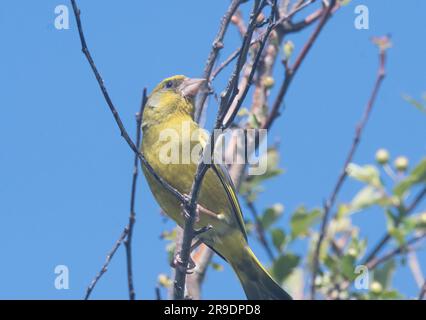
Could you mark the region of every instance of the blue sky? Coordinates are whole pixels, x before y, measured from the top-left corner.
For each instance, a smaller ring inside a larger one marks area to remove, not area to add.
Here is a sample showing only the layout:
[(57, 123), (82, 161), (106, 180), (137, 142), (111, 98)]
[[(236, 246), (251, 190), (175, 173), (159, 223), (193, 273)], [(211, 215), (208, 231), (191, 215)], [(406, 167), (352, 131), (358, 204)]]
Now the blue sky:
[[(12, 1), (4, 1), (0, 15), (0, 33), (5, 45), (0, 53), (0, 102), (2, 113), (0, 120), (0, 246), (2, 257), (0, 277), (0, 298), (82, 299), (86, 287), (104, 261), (105, 257), (127, 222), (132, 168), (132, 153), (122, 139), (81, 51), (73, 16), (69, 30), (54, 29), (55, 7), (68, 1)], [(325, 29), (298, 73), (288, 95), (285, 112), (269, 134), (270, 141), (280, 137), (282, 158), (281, 165), (286, 171), (285, 175), (268, 183), (259, 203), (260, 208), (281, 201), (286, 207), (285, 217), (279, 224), (286, 225), (288, 216), (298, 205), (317, 206), (329, 195), (342, 165), (357, 122), (370, 93), (377, 69), (377, 51), (370, 41), (371, 36), (391, 33), (394, 46), (389, 52), (386, 78), (355, 160), (360, 164), (371, 163), (378, 147), (388, 148), (392, 155), (405, 154), (413, 164), (425, 154), (426, 118), (400, 97), (405, 93), (418, 97), (426, 90), (426, 44), (421, 37), (425, 26), (426, 1), (413, 0), (406, 6), (395, 0), (354, 1), (335, 15)], [(201, 76), (219, 21), (229, 2), (224, 0), (136, 1), (107, 2), (106, 1), (79, 1), (88, 44), (112, 97), (129, 131), (134, 132), (134, 114), (138, 110), (143, 86), (151, 89), (166, 76), (183, 73), (189, 76)], [(144, 180), (140, 178), (134, 246), (135, 287), (138, 298), (152, 299), (158, 273), (170, 272), (166, 261), (165, 242), (159, 239), (160, 233), (173, 224), (164, 222)], [(93, 294), (94, 299), (127, 299), (124, 251), (120, 250)], [(223, 272), (210, 271), (204, 289), (204, 298), (245, 298), (233, 272), (227, 266)], [(385, 221), (379, 211), (371, 210), (353, 217), (370, 240), (377, 239), (384, 231)], [(402, 267), (393, 285), (407, 295), (416, 296), (417, 288), (407, 267)], [(358, 4), (367, 4), (370, 12), (370, 30), (354, 29), (354, 7)], [(70, 290), (56, 290), (54, 268), (62, 263), (70, 269)], [(238, 46), (239, 35), (231, 27), (221, 58)], [(340, 200), (350, 200), (360, 185), (349, 182), (342, 191)], [(291, 37), (298, 51), (311, 30)], [(263, 251), (252, 238), (253, 248), (261, 260), (267, 261)], [(225, 82), (220, 77), (214, 86), (220, 91)], [(295, 248), (300, 254), (306, 252), (306, 245)], [(277, 68), (277, 82), (283, 70)], [(424, 249), (419, 258), (426, 260)]]

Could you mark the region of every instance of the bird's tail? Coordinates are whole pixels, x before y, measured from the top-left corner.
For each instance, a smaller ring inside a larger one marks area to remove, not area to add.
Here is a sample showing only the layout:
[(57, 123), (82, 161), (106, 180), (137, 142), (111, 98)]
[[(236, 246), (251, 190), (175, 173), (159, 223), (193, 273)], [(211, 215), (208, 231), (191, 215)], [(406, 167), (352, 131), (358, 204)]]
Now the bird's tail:
[(291, 296), (275, 282), (256, 257), (250, 247), (245, 246), (245, 251), (243, 255), (239, 257), (241, 259), (231, 259), (230, 263), (240, 280), (246, 295), (249, 300), (292, 300)]

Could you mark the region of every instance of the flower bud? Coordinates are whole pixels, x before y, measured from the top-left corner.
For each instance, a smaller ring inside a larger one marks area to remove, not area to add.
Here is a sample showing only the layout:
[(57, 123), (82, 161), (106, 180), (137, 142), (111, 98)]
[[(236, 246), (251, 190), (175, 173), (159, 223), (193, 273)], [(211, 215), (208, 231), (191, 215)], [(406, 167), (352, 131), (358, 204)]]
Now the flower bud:
[(285, 60), (288, 60), (291, 56), (294, 50), (294, 43), (291, 41), (286, 41), (283, 47), (284, 57)]
[(400, 156), (396, 158), (394, 162), (395, 168), (399, 171), (403, 172), (407, 170), (409, 162), (407, 157), (401, 156)]
[(273, 77), (268, 76), (263, 79), (263, 84), (266, 89), (271, 89), (274, 85), (275, 81)]
[(371, 292), (378, 294), (378, 293), (382, 292), (383, 288), (381, 284), (379, 282), (375, 281), (370, 285), (370, 288)]
[(348, 251), (348, 255), (353, 256), (351, 257), (356, 257), (358, 253), (356, 249), (354, 248), (349, 248)]
[(375, 157), (376, 160), (379, 164), (383, 165), (387, 163), (388, 163), (389, 159), (389, 153), (386, 149), (380, 148), (382, 149), (377, 150)]

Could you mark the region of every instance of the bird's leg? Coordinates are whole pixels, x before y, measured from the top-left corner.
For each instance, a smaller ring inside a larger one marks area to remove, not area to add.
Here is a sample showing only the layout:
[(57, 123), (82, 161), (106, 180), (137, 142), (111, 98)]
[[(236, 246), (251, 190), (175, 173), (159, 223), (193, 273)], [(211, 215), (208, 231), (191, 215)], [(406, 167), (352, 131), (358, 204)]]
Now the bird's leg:
[[(182, 211), (185, 219), (189, 219), (190, 215), (189, 210), (189, 206), (191, 199), (191, 198), (189, 195), (185, 194), (183, 196), (185, 199), (186, 200), (182, 203), (181, 204)], [(200, 219), (199, 208), (199, 206), (198, 203), (195, 209), (195, 222), (198, 223)]]
[[(190, 255), (187, 268), (184, 267), (180, 256), (180, 252), (178, 252), (174, 257), (173, 262), (172, 260), (171, 266), (174, 268), (184, 269), (184, 271), (188, 274), (192, 274), (194, 269), (195, 269), (196, 265)], [(190, 250), (191, 254), (198, 246), (202, 244), (202, 241), (198, 238), (195, 243), (191, 246)]]

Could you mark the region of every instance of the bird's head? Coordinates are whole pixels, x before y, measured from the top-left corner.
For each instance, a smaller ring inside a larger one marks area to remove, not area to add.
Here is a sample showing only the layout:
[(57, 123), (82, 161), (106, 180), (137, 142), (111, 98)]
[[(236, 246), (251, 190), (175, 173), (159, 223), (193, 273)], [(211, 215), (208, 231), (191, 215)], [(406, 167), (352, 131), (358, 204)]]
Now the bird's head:
[(192, 119), (194, 112), (194, 101), (196, 96), (205, 80), (203, 79), (194, 79), (186, 77), (181, 74), (165, 79), (157, 85), (149, 96), (144, 109), (142, 128), (146, 127), (152, 124), (159, 123), (165, 120), (170, 116), (173, 116), (178, 114), (189, 115)]

